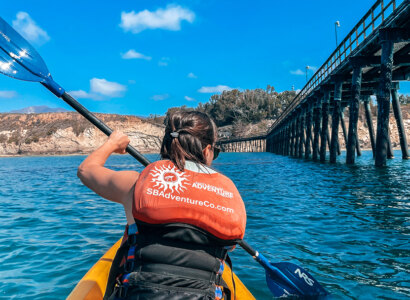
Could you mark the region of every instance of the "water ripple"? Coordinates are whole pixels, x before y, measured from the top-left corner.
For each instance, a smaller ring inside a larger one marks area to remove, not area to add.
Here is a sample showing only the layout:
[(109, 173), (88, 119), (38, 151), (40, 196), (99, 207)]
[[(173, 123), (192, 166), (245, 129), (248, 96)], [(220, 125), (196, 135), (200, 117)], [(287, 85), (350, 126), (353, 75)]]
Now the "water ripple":
[[(279, 156), (267, 153), (223, 153), (214, 164), (216, 168), (231, 178), (238, 187), (245, 202), (248, 216), (246, 240), (273, 261), (289, 261), (300, 265), (309, 270), (333, 295), (333, 299), (408, 299), (410, 295), (410, 249), (409, 244), (410, 226), (409, 205), (410, 193), (410, 162), (399, 159), (390, 160), (388, 168), (375, 169), (370, 152), (364, 152), (353, 167), (344, 165), (344, 153), (335, 165), (323, 164)], [(122, 206), (101, 199), (82, 185), (76, 176), (76, 168), (85, 157), (79, 156), (65, 157), (28, 157), (0, 159), (0, 220), (0, 299), (64, 299), (87, 271), (112, 244), (122, 235), (125, 222)], [(240, 248), (232, 253), (235, 271), (258, 299), (272, 299), (266, 286), (264, 271)], [(129, 156), (113, 156), (107, 163), (108, 167), (118, 170), (143, 169)], [(158, 159), (158, 155), (152, 155), (150, 160)]]

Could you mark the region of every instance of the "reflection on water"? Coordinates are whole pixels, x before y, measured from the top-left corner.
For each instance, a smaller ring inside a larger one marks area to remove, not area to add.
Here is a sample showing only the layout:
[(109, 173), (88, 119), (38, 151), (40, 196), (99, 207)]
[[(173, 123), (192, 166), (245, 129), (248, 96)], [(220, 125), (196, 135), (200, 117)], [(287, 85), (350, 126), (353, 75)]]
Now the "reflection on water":
[[(230, 177), (238, 187), (246, 204), (248, 218), (246, 240), (272, 261), (290, 261), (308, 269), (333, 295), (334, 299), (407, 299), (410, 295), (410, 249), (409, 244), (410, 222), (410, 181), (409, 162), (398, 159), (390, 160), (388, 168), (378, 169), (373, 166), (371, 153), (365, 151), (354, 166), (347, 166), (342, 155), (340, 162), (334, 165), (316, 163), (264, 153), (223, 153), (214, 164), (216, 168)], [(121, 236), (125, 220), (121, 206), (109, 202), (100, 198), (81, 185), (76, 176), (76, 168), (84, 157), (61, 157), (1, 158), (0, 163), (0, 287), (0, 299), (64, 299), (79, 280), (107, 249)], [(272, 299), (265, 283), (264, 271), (241, 249), (237, 249), (232, 255), (236, 272), (258, 299)], [(117, 169), (141, 169), (130, 156), (113, 156), (107, 166)], [(149, 159), (159, 159), (156, 154)]]

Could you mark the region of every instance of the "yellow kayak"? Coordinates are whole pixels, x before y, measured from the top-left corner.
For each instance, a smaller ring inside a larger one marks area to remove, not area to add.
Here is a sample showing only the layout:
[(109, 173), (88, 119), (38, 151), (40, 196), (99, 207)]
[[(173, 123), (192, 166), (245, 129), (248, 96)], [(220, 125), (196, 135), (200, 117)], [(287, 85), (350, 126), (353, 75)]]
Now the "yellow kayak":
[[(106, 289), (108, 278), (112, 262), (121, 243), (122, 239), (121, 237), (99, 260), (86, 274), (76, 286), (67, 298), (67, 300), (102, 300)], [(246, 287), (234, 273), (234, 277), (236, 292), (236, 299), (239, 300), (255, 299)], [(231, 290), (233, 290), (232, 275), (229, 266), (225, 264), (223, 275), (223, 279)]]

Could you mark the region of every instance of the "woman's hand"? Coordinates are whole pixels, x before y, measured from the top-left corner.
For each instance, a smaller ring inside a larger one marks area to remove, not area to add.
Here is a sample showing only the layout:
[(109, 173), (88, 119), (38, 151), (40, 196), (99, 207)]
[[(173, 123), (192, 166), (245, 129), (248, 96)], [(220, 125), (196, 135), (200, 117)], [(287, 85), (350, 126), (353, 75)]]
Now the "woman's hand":
[(112, 132), (107, 141), (107, 143), (110, 143), (114, 148), (113, 152), (121, 154), (125, 154), (126, 152), (126, 148), (130, 142), (130, 140), (128, 136), (123, 133), (119, 131), (116, 130)]

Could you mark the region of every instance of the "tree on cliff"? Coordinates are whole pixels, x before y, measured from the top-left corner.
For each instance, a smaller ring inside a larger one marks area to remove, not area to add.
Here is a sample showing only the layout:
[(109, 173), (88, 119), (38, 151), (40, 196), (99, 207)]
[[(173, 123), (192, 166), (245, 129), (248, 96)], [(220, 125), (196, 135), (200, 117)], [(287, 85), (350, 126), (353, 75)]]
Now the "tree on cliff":
[(240, 122), (244, 124), (255, 123), (265, 119), (276, 119), (296, 95), (296, 91), (287, 91), (280, 93), (276, 92), (273, 86), (268, 85), (266, 90), (261, 89), (247, 90), (241, 91), (237, 89), (222, 92), (221, 94), (212, 95), (208, 102), (199, 104), (195, 109), (191, 109), (185, 106), (179, 107), (175, 107), (168, 109), (167, 114), (179, 109), (184, 110), (195, 110), (207, 113), (214, 119), (218, 126), (230, 125), (236, 122)]

